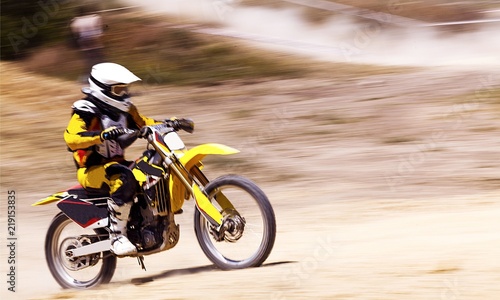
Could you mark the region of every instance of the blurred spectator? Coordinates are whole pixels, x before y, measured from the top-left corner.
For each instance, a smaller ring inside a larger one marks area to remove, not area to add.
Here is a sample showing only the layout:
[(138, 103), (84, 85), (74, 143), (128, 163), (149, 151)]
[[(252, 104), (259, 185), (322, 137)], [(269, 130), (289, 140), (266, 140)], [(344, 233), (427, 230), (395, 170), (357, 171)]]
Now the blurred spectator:
[(85, 7), (79, 7), (78, 16), (73, 19), (70, 24), (73, 39), (76, 45), (81, 52), (85, 61), (86, 73), (88, 73), (92, 66), (98, 63), (104, 62), (103, 47), (102, 38), (104, 26), (103, 27), (102, 19), (98, 14), (89, 12)]

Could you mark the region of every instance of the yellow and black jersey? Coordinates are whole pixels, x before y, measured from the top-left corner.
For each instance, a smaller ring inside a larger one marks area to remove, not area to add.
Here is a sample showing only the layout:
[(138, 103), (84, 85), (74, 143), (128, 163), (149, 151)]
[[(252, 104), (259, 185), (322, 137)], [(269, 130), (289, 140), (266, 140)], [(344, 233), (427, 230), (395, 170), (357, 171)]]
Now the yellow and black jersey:
[(64, 138), (69, 150), (73, 151), (73, 157), (78, 168), (85, 167), (107, 163), (111, 161), (124, 161), (124, 149), (115, 141), (102, 141), (100, 136), (101, 131), (112, 126), (122, 127), (132, 129), (139, 129), (143, 127), (160, 123), (154, 119), (146, 117), (140, 114), (134, 105), (131, 106), (128, 112), (107, 111), (98, 106), (96, 101), (89, 97), (88, 99), (76, 101), (73, 106), (73, 112), (71, 118), (64, 134)]

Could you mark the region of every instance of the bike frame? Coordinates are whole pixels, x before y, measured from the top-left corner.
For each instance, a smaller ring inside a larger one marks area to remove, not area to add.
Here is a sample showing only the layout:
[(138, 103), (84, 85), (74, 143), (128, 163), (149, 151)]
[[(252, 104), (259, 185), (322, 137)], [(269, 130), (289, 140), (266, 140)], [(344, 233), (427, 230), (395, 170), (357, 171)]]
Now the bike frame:
[[(201, 189), (208, 181), (201, 171), (201, 160), (208, 155), (228, 155), (237, 153), (240, 151), (225, 145), (215, 143), (203, 144), (195, 147), (189, 150), (181, 149), (170, 149), (163, 139), (161, 132), (162, 127), (167, 125), (150, 126), (152, 132), (148, 137), (148, 141), (160, 155), (166, 168), (170, 170), (169, 185), (170, 197), (173, 211), (180, 209), (186, 196), (186, 191), (195, 198), (196, 205), (199, 210), (206, 219), (213, 225), (219, 229), (223, 221), (223, 216), (213, 205)], [(228, 208), (233, 207), (225, 197), (218, 197), (217, 202), (224, 208)]]

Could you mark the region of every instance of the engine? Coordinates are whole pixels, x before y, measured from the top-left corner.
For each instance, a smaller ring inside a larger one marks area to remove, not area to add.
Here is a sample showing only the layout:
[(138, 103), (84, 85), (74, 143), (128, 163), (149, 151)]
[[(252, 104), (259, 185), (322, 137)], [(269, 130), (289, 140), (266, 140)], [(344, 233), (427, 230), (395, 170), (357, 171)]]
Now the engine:
[(130, 217), (128, 224), (127, 236), (132, 243), (135, 244), (139, 251), (167, 250), (175, 246), (179, 239), (180, 234), (179, 225), (175, 224), (173, 211), (172, 213), (168, 193), (168, 182), (162, 178), (154, 183), (150, 189), (145, 189), (143, 194), (138, 194), (137, 201), (131, 208)]
[(159, 247), (163, 241), (163, 239), (161, 233), (163, 230), (160, 231), (158, 227), (151, 226), (147, 226), (147, 227), (139, 231), (142, 243), (142, 248), (146, 250), (150, 250)]
[(161, 246), (163, 242), (163, 233), (165, 229), (166, 217), (156, 216), (148, 209), (149, 207), (140, 201), (133, 205), (130, 213), (131, 219), (128, 224), (127, 236), (132, 243), (136, 245), (139, 251), (153, 250)]

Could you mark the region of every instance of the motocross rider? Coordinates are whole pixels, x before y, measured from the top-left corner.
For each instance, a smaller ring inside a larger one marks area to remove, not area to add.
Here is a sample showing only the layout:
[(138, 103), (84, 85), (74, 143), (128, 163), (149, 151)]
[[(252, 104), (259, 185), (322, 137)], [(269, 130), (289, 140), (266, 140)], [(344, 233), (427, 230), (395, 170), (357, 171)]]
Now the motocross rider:
[(73, 112), (64, 136), (65, 141), (71, 151), (78, 169), (77, 174), (79, 183), (88, 191), (109, 193), (108, 204), (110, 219), (110, 232), (111, 246), (110, 251), (119, 256), (135, 254), (137, 250), (127, 237), (127, 224), (131, 208), (136, 191), (137, 182), (124, 157), (124, 149), (132, 143), (121, 141), (127, 129), (139, 129), (144, 126), (157, 124), (162, 122), (141, 115), (130, 99), (128, 89), (130, 84), (141, 79), (121, 65), (113, 63), (100, 63), (92, 67), (89, 79), (90, 87), (81, 90), (86, 95), (84, 99), (76, 101), (72, 107)]

